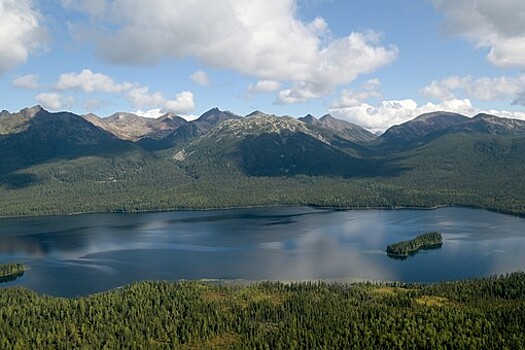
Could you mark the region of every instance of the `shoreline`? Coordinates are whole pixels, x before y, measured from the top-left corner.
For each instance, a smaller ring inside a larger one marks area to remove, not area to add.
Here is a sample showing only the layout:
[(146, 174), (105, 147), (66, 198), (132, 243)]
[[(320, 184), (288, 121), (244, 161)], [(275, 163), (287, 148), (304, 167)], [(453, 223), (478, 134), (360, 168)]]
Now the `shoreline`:
[(86, 294), (71, 296), (56, 295), (37, 291), (24, 285), (8, 286), (0, 286), (0, 293), (2, 289), (17, 288), (26, 289), (40, 296), (44, 296), (54, 298), (62, 298), (71, 300), (90, 297), (99, 295), (116, 293), (124, 291), (127, 288), (134, 285), (144, 283), (166, 283), (170, 284), (191, 283), (229, 287), (248, 288), (267, 283), (288, 285), (297, 284), (320, 284), (345, 286), (349, 287), (363, 285), (369, 285), (379, 287), (404, 287), (425, 286), (440, 285), (450, 283), (460, 283), (476, 281), (494, 278), (492, 277), (501, 278), (514, 274), (525, 273), (522, 269), (504, 273), (492, 274), (467, 278), (454, 279), (438, 281), (421, 282), (415, 281), (404, 281), (373, 279), (352, 276), (336, 278), (303, 279), (299, 280), (264, 279), (260, 280), (238, 279), (209, 278), (168, 280), (162, 279), (154, 280), (150, 279), (138, 280), (104, 290), (94, 292)]
[(436, 205), (427, 207), (409, 206), (396, 206), (392, 207), (380, 206), (370, 206), (366, 207), (360, 206), (356, 207), (330, 206), (320, 206), (309, 204), (276, 204), (274, 205), (233, 206), (202, 208), (180, 208), (154, 209), (134, 211), (126, 211), (122, 210), (116, 211), (109, 211), (99, 210), (65, 213), (55, 213), (31, 215), (14, 215), (0, 216), (0, 220), (32, 218), (49, 217), (70, 216), (96, 214), (140, 214), (147, 213), (182, 212), (208, 212), (224, 210), (249, 209), (282, 208), (309, 208), (321, 210), (346, 211), (369, 210), (435, 210), (445, 208), (461, 208), (482, 210), (520, 218), (525, 218), (525, 214), (520, 214), (509, 211), (499, 209), (482, 207), (471, 205)]

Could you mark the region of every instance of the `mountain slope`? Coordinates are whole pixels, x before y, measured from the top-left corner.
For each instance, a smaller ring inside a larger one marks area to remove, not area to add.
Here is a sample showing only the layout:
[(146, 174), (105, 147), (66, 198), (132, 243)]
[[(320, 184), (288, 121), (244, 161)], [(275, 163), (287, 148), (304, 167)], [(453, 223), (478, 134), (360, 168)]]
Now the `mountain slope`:
[[(5, 183), (9, 183), (11, 187), (30, 179), (19, 171), (26, 172), (40, 164), (49, 163), (66, 162), (85, 157), (96, 157), (102, 161), (107, 158), (119, 157), (124, 163), (128, 156), (143, 158), (148, 157), (142, 150), (131, 143), (121, 140), (110, 133), (95, 126), (78, 115), (66, 112), (52, 113), (40, 108), (34, 108), (31, 117), (23, 126), (23, 130), (6, 135), (0, 142), (0, 151), (3, 155), (0, 159), (0, 175)], [(26, 111), (11, 115), (10, 118), (19, 119)], [(74, 169), (81, 176), (82, 169)], [(91, 172), (95, 174), (96, 170), (92, 168)]]
[[(136, 142), (123, 140), (86, 120), (96, 116), (81, 117), (68, 112), (50, 113), (37, 106), (16, 113), (0, 112), (0, 215), (20, 215), (91, 211), (127, 211), (182, 208), (209, 208), (247, 205), (317, 205), (343, 207), (426, 207), (440, 205), (467, 205), (525, 215), (525, 122), (483, 114), (470, 118), (448, 113), (427, 114), (389, 130), (378, 140), (358, 143), (343, 138), (339, 132), (347, 132), (347, 125), (326, 117), (319, 119), (309, 115), (300, 120), (289, 117), (277, 117), (256, 111), (244, 118), (215, 109), (208, 111), (196, 121), (183, 123), (174, 131), (162, 138), (144, 137)], [(172, 118), (166, 117), (162, 122), (171, 123)]]
[(172, 132), (161, 138), (148, 136), (138, 141), (139, 145), (149, 151), (154, 151), (163, 150), (179, 146), (184, 143), (205, 134), (215, 126), (227, 120), (240, 119), (241, 117), (228, 111), (222, 111), (217, 108), (213, 108), (203, 114), (196, 120), (189, 122), (183, 123)]
[(452, 127), (464, 124), (469, 120), (469, 118), (460, 114), (447, 112), (433, 112), (420, 115), (414, 119), (400, 125), (394, 126), (390, 128), (381, 135), (380, 139), (385, 141), (390, 144), (395, 145), (417, 145), (431, 138)]
[(329, 113), (317, 119), (309, 113), (308, 115), (298, 119), (305, 123), (313, 126), (327, 130), (344, 139), (350, 141), (360, 143), (364, 143), (375, 140), (377, 136), (365, 129), (355, 124), (332, 117)]
[(462, 124), (456, 125), (450, 129), (451, 131), (458, 132), (467, 132), (497, 135), (520, 135), (525, 136), (525, 121), (506, 118), (502, 118), (492, 115), (484, 113), (481, 113), (476, 115)]
[(228, 171), (250, 176), (268, 176), (272, 177), (301, 175), (314, 176), (339, 176), (348, 177), (364, 175), (379, 171), (379, 167), (374, 162), (353, 156), (346, 152), (332, 145), (330, 139), (316, 128), (290, 117), (278, 117), (265, 114), (261, 112), (255, 112), (242, 119), (236, 119), (225, 121), (214, 128), (207, 134), (193, 142), (183, 150), (179, 152), (173, 157), (187, 167), (191, 168), (193, 173), (223, 172)]
[(160, 139), (170, 134), (181, 126), (188, 122), (184, 119), (170, 113), (165, 114), (156, 119), (143, 117), (132, 113), (128, 113), (118, 112), (106, 118), (101, 118), (93, 114), (84, 115), (84, 118), (93, 124), (105, 130), (122, 139), (136, 141), (146, 137)]

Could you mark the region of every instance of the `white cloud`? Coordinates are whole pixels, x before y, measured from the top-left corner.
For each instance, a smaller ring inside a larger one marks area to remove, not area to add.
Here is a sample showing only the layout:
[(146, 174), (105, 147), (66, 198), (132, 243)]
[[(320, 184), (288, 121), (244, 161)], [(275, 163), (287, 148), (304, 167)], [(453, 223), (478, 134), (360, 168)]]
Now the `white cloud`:
[[(150, 92), (149, 87), (140, 85), (136, 83), (125, 82), (121, 83), (115, 82), (110, 76), (100, 73), (94, 73), (89, 69), (85, 69), (78, 73), (74, 72), (61, 74), (56, 84), (54, 85), (57, 90), (66, 90), (79, 89), (86, 93), (102, 92), (107, 93), (123, 94), (130, 103), (137, 109), (150, 108), (159, 108), (166, 111), (171, 111), (179, 113), (187, 113), (195, 108), (194, 97), (192, 92), (184, 91), (176, 95), (172, 100), (166, 98), (160, 91)], [(84, 108), (89, 109), (99, 107), (98, 100), (92, 99), (84, 102)], [(47, 96), (48, 100), (52, 100), (50, 96)]]
[(525, 92), (525, 75), (520, 76), (515, 78), (502, 76), (497, 78), (480, 78), (473, 82), (467, 89), (467, 93), (476, 98), (485, 101), (508, 100), (510, 99), (515, 100), (519, 94)]
[(37, 75), (30, 74), (18, 77), (13, 80), (13, 86), (20, 88), (32, 90), (37, 89), (39, 88), (38, 77)]
[[(145, 110), (139, 109), (134, 112), (133, 113), (140, 116), (148, 118), (158, 118), (165, 114), (167, 112), (159, 108), (154, 108), (156, 109)], [(188, 114), (176, 114), (179, 116), (185, 119), (185, 120), (190, 121), (195, 120), (199, 118), (199, 116)]]
[(106, 2), (105, 0), (61, 0), (63, 6), (67, 8), (71, 8), (80, 11), (88, 13), (91, 15), (99, 17), (104, 15), (107, 11)]
[(444, 13), (448, 31), (453, 34), (462, 36), (478, 47), (486, 47), (490, 49), (487, 58), (492, 64), (501, 67), (512, 67), (525, 68), (525, 2), (521, 0), (456, 0), (452, 1), (444, 0), (434, 0), (435, 7)]
[(119, 84), (114, 82), (112, 78), (104, 74), (92, 72), (90, 69), (85, 69), (78, 73), (74, 72), (61, 74), (55, 88), (59, 90), (76, 89), (80, 89), (87, 93), (97, 92), (98, 91), (110, 93), (119, 93), (131, 90), (137, 85), (127, 82)]
[(361, 74), (371, 72), (393, 61), (397, 57), (398, 49), (394, 46), (380, 46), (378, 34), (371, 32), (352, 32), (347, 37), (332, 38), (326, 23), (321, 17), (309, 23), (300, 20), (296, 14), (297, 0), (266, 1), (262, 0), (200, 0), (176, 2), (169, 0), (144, 1), (140, 0), (116, 0), (103, 2), (91, 0), (63, 0), (63, 4), (69, 8), (84, 12), (90, 19), (77, 25), (91, 25), (91, 33), (95, 37), (98, 52), (107, 59), (119, 63), (153, 63), (167, 57), (177, 59), (190, 56), (211, 67), (230, 70), (262, 80), (286, 81), (292, 83), (292, 88), (281, 93), (277, 103), (299, 102), (331, 93), (337, 86), (349, 83)]
[(469, 77), (464, 77), (452, 76), (439, 81), (432, 81), (430, 85), (427, 86), (420, 90), (421, 94), (427, 97), (439, 100), (451, 100), (456, 98), (452, 90), (465, 89), (469, 85), (471, 78)]
[(468, 115), (472, 115), (476, 110), (468, 99), (462, 100), (452, 100), (443, 102), (439, 104), (428, 103), (420, 106), (416, 101), (409, 99), (405, 100), (387, 100), (375, 105), (364, 103), (358, 105), (345, 107), (333, 107), (328, 110), (334, 117), (343, 119), (357, 124), (374, 131), (382, 131), (394, 125), (400, 124), (412, 119), (421, 114), (434, 111), (447, 111), (460, 113)]
[(133, 113), (139, 116), (143, 116), (142, 117), (155, 119), (165, 114), (166, 113), (159, 108), (155, 108), (153, 109), (145, 110), (139, 109), (134, 112)]
[(253, 84), (249, 84), (247, 91), (249, 96), (261, 93), (267, 93), (276, 91), (280, 89), (281, 85), (279, 81), (273, 80), (260, 80)]
[(36, 50), (44, 45), (46, 40), (46, 33), (41, 23), (41, 15), (34, 6), (34, 2), (30, 0), (1, 0), (0, 6), (0, 76), (8, 70), (26, 61), (29, 55)]
[(74, 98), (71, 96), (64, 97), (56, 93), (42, 93), (37, 95), (35, 99), (43, 108), (53, 110), (60, 110), (65, 108), (70, 109), (74, 103)]
[(109, 102), (107, 101), (96, 99), (86, 99), (83, 103), (82, 105), (85, 110), (90, 111), (94, 111), (100, 109), (101, 107), (109, 105)]
[(369, 73), (392, 62), (397, 56), (398, 51), (396, 47), (387, 48), (374, 46), (379, 40), (379, 35), (371, 31), (366, 33), (353, 33), (349, 36), (345, 38), (335, 40), (323, 49), (318, 57), (319, 61), (318, 65), (314, 70), (310, 72), (311, 76), (307, 80), (303, 80), (295, 83), (292, 89), (282, 90), (276, 102), (278, 104), (285, 104), (302, 102), (308, 99), (321, 97), (330, 93), (338, 86), (349, 83), (355, 79), (361, 74), (365, 73)]
[(484, 112), (502, 117), (512, 118), (525, 120), (525, 113), (521, 112), (491, 109), (487, 110), (476, 108), (469, 99), (454, 99), (441, 102), (437, 104), (429, 102), (420, 105), (415, 101), (411, 99), (403, 100), (389, 100), (383, 101), (376, 105), (362, 103), (358, 105), (346, 107), (333, 107), (328, 110), (334, 117), (346, 120), (362, 126), (372, 131), (383, 131), (394, 125), (398, 125), (414, 118), (422, 114), (437, 111), (447, 111), (462, 114), (471, 117), (478, 113)]
[(150, 93), (148, 87), (142, 87), (133, 89), (127, 93), (127, 97), (135, 108), (154, 107), (162, 106), (162, 109), (166, 111), (170, 111), (183, 114), (192, 111), (195, 107), (194, 97), (193, 93), (186, 91), (177, 94), (173, 100), (169, 100), (164, 97), (162, 93), (158, 92)]
[(142, 87), (133, 89), (126, 94), (128, 98), (133, 105), (139, 108), (142, 107), (153, 106), (157, 106), (164, 105), (166, 101), (164, 97), (161, 92), (150, 93), (148, 87)]
[(197, 84), (201, 86), (208, 86), (210, 85), (210, 81), (208, 76), (204, 71), (200, 70), (197, 71), (190, 75), (190, 79)]
[(376, 90), (380, 87), (380, 81), (377, 79), (371, 79), (362, 84), (360, 91), (355, 92), (349, 89), (344, 89), (341, 93), (341, 97), (337, 100), (332, 103), (331, 108), (342, 108), (359, 106), (364, 102), (372, 98), (379, 98), (383, 96)]
[(194, 94), (188, 91), (184, 91), (177, 94), (174, 100), (168, 100), (165, 104), (166, 110), (171, 111), (178, 113), (184, 114), (189, 112), (195, 109)]
[(460, 93), (470, 98), (482, 101), (499, 101), (510, 100), (517, 104), (521, 104), (520, 98), (525, 92), (525, 73), (517, 77), (508, 77), (504, 76), (493, 78), (484, 77), (476, 79), (468, 76), (464, 77), (453, 76), (438, 81), (434, 81), (429, 85), (420, 90), (424, 96), (443, 101), (457, 98), (455, 93)]

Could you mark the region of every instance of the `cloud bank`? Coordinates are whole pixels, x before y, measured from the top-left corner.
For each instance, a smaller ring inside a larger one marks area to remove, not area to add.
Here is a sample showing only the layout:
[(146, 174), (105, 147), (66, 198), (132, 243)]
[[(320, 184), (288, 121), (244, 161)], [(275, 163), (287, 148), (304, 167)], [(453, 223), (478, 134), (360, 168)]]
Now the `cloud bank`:
[(27, 75), (21, 76), (14, 79), (12, 83), (15, 87), (24, 89), (33, 90), (38, 89), (40, 86), (38, 82), (38, 76), (33, 74), (29, 74)]
[[(133, 107), (138, 109), (159, 108), (165, 112), (171, 112), (185, 114), (191, 111), (195, 108), (194, 96), (192, 92), (186, 91), (181, 92), (175, 95), (173, 99), (166, 98), (161, 92), (150, 92), (149, 87), (141, 85), (137, 83), (125, 82), (117, 82), (109, 76), (102, 73), (98, 73), (94, 72), (89, 69), (84, 69), (80, 73), (74, 72), (64, 73), (59, 76), (58, 81), (54, 84), (54, 88), (61, 91), (76, 90), (80, 90), (86, 93), (94, 93), (98, 92), (107, 93), (122, 94), (129, 102)], [(45, 93), (44, 98), (48, 105), (55, 106), (59, 105), (56, 93)], [(97, 100), (91, 99), (83, 104), (86, 106), (98, 106)]]
[[(441, 81), (437, 81), (422, 89), (422, 93), (441, 100), (437, 103), (430, 102), (419, 103), (413, 99), (393, 100), (381, 100), (382, 95), (376, 90), (380, 87), (380, 83), (377, 79), (367, 81), (356, 92), (348, 89), (342, 91), (340, 98), (332, 103), (329, 112), (335, 117), (355, 123), (373, 131), (383, 131), (394, 125), (406, 122), (424, 113), (439, 111), (445, 111), (458, 113), (468, 116), (473, 116), (478, 113), (483, 112), (505, 117), (525, 120), (525, 113), (521, 112), (496, 110), (483, 110), (475, 107), (469, 98), (456, 98), (450, 90), (459, 89), (472, 89), (473, 93), (485, 94), (494, 94), (506, 90), (501, 86), (493, 86), (494, 91), (484, 92), (480, 91), (484, 85), (490, 85), (494, 83), (480, 78), (477, 86), (470, 86), (471, 78), (450, 77)], [(371, 103), (370, 99), (379, 99), (378, 103)]]
[(69, 109), (73, 106), (74, 102), (74, 98), (70, 96), (64, 97), (59, 94), (55, 93), (42, 93), (37, 95), (35, 99), (43, 108), (56, 111), (58, 110)]
[(141, 64), (151, 64), (167, 57), (174, 59), (192, 57), (209, 67), (231, 70), (264, 81), (288, 82), (290, 87), (280, 92), (276, 103), (296, 103), (323, 96), (334, 91), (337, 86), (349, 83), (362, 74), (371, 72), (392, 62), (397, 57), (398, 49), (394, 46), (381, 46), (379, 35), (373, 31), (353, 32), (345, 37), (333, 38), (325, 21), (321, 17), (307, 23), (299, 19), (296, 13), (297, 0), (268, 1), (264, 0), (196, 0), (188, 1), (154, 0), (149, 1), (135, 0), (62, 0), (63, 7), (83, 13), (86, 20), (74, 24), (73, 28), (96, 43), (97, 51), (101, 56), (114, 63)]
[(452, 1), (446, 0), (434, 0), (435, 7), (445, 15), (446, 27), (449, 33), (463, 37), (478, 47), (485, 47), (490, 49), (487, 58), (495, 66), (508, 68), (512, 67), (525, 68), (525, 1), (519, 0), (456, 0)]
[(208, 86), (211, 84), (208, 75), (204, 72), (205, 71), (199, 70), (190, 75), (190, 79), (197, 84), (201, 86)]
[(41, 22), (41, 16), (37, 9), (33, 6), (33, 1), (29, 0), (1, 0), (0, 6), (0, 76), (9, 70), (26, 61), (28, 57), (31, 53), (45, 45), (46, 32)]
[(457, 76), (453, 76), (440, 80), (431, 82), (431, 84), (420, 90), (421, 94), (427, 97), (443, 101), (448, 100), (455, 99), (457, 92), (469, 98), (476, 99), (482, 101), (502, 101), (511, 100), (515, 104), (525, 105), (524, 101), (520, 98), (525, 94), (525, 73), (515, 77), (502, 76), (493, 78), (484, 77), (476, 79), (469, 76), (461, 77)]

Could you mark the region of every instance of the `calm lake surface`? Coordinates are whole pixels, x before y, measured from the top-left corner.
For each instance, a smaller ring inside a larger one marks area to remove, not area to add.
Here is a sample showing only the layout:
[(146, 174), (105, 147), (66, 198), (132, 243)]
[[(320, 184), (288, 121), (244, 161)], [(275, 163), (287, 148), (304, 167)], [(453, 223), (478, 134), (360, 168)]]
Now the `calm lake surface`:
[[(460, 208), (444, 208), (436, 210), (361, 210), (343, 211), (323, 210), (301, 207), (271, 208), (129, 214), (94, 214), (0, 220), (0, 263), (22, 262), (31, 267), (22, 278), (0, 285), (2, 287), (21, 285), (46, 294), (72, 297), (106, 290), (139, 280), (220, 279), (273, 280), (341, 279), (348, 278), (429, 282), (460, 279), (510, 272), (525, 269), (525, 219), (480, 210)], [(385, 255), (386, 244), (409, 239), (427, 231), (443, 232), (444, 243), (441, 249), (424, 251), (405, 260), (395, 260)]]

